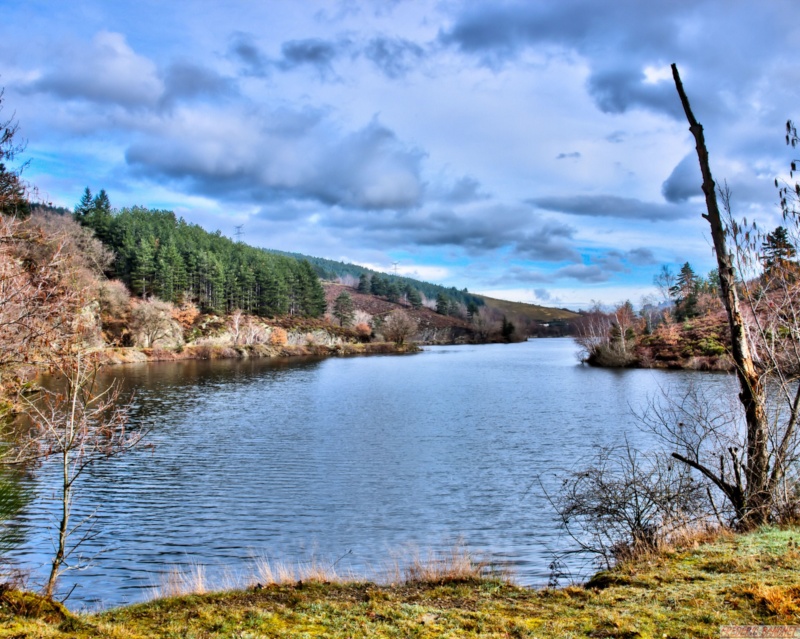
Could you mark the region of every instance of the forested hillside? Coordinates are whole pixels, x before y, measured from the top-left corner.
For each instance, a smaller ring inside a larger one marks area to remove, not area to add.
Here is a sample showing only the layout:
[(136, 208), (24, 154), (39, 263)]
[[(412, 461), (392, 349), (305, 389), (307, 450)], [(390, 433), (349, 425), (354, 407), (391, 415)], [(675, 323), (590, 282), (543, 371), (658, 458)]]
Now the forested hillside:
[(223, 237), (219, 232), (209, 233), (196, 224), (190, 224), (170, 211), (134, 207), (113, 211), (104, 190), (93, 199), (88, 187), (81, 202), (76, 208), (75, 217), (83, 225), (92, 229), (100, 240), (116, 254), (111, 275), (121, 280), (138, 296), (154, 295), (163, 300), (175, 303), (191, 301), (207, 312), (228, 313), (238, 309), (246, 313), (270, 317), (289, 314), (316, 317), (323, 315), (326, 309), (324, 293), (317, 276), (309, 262), (267, 252)]

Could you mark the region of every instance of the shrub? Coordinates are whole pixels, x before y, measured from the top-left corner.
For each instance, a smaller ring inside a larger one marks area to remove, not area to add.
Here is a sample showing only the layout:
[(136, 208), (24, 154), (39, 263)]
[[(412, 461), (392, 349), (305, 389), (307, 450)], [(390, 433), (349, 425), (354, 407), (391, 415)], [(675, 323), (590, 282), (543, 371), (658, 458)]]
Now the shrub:
[(281, 347), (286, 345), (288, 341), (288, 335), (285, 329), (278, 327), (274, 327), (270, 333), (269, 340), (269, 345), (276, 347)]

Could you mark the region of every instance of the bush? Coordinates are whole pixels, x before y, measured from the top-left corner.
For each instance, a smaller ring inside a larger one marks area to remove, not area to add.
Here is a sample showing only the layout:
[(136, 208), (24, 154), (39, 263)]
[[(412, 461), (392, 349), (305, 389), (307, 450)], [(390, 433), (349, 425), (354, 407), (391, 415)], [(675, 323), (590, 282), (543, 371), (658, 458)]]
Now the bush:
[(601, 449), (587, 466), (571, 472), (563, 480), (560, 494), (552, 500), (562, 526), (584, 551), (593, 555), (608, 567), (639, 554), (657, 550), (668, 544), (674, 536), (685, 533), (687, 529), (708, 526), (712, 506), (708, 501), (705, 483), (694, 481), (688, 467), (660, 454), (646, 455), (626, 444), (622, 447)]
[(274, 327), (270, 333), (269, 340), (269, 345), (275, 347), (282, 347), (286, 345), (288, 341), (288, 335), (285, 329), (278, 327)]

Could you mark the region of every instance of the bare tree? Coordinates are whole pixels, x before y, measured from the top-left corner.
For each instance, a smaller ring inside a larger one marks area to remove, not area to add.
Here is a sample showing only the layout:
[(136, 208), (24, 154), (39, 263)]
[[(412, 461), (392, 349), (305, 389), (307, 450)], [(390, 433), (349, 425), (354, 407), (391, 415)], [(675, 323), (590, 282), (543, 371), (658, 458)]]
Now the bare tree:
[[(673, 456), (702, 474), (720, 490), (733, 508), (735, 522), (741, 529), (756, 526), (771, 520), (780, 501), (780, 494), (791, 465), (796, 460), (797, 438), (796, 428), (800, 407), (800, 386), (797, 381), (800, 368), (800, 347), (797, 339), (800, 334), (800, 295), (795, 285), (787, 279), (768, 290), (760, 277), (748, 277), (760, 262), (758, 248), (761, 239), (755, 227), (737, 223), (730, 213), (730, 195), (726, 188), (721, 191), (724, 207), (727, 213), (727, 228), (718, 204), (716, 185), (712, 177), (702, 126), (696, 121), (683, 87), (677, 67), (672, 64), (673, 76), (697, 149), (707, 210), (704, 217), (709, 223), (717, 259), (721, 297), (727, 314), (731, 337), (731, 352), (739, 385), (739, 401), (742, 420), (731, 425), (730, 445), (719, 453), (722, 457), (706, 458), (698, 448), (673, 452)], [(797, 216), (784, 205), (784, 213), (797, 225)], [(729, 237), (733, 250), (729, 250)]]
[(167, 342), (171, 344), (182, 343), (182, 328), (173, 317), (174, 308), (170, 303), (154, 298), (150, 298), (141, 302), (135, 306), (131, 314), (131, 327), (137, 343), (145, 348), (154, 347), (160, 342)]
[(394, 342), (398, 346), (403, 345), (416, 331), (418, 326), (416, 321), (401, 310), (394, 310), (384, 320), (381, 330), (386, 340)]
[(121, 402), (118, 385), (114, 384), (104, 389), (98, 389), (96, 377), (99, 366), (95, 356), (71, 349), (57, 354), (51, 361), (51, 371), (63, 387), (56, 390), (40, 389), (36, 397), (22, 397), (24, 414), (29, 418), (29, 425), (19, 437), (13, 451), (3, 459), (3, 463), (17, 465), (44, 462), (53, 458), (58, 465), (61, 477), (59, 494), (60, 510), (57, 539), (48, 579), (44, 588), (44, 595), (50, 598), (54, 595), (59, 577), (67, 569), (80, 567), (81, 559), (71, 562), (83, 543), (92, 538), (91, 515), (74, 525), (71, 520), (77, 480), (92, 465), (125, 452), (138, 444), (143, 435), (143, 430), (132, 434), (126, 431), (130, 402)]

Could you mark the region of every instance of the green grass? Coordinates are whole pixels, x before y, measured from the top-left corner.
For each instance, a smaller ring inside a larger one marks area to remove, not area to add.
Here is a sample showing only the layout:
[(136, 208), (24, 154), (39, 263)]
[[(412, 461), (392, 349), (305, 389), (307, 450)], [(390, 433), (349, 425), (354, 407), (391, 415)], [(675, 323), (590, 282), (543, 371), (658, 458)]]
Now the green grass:
[[(225, 637), (249, 638), (262, 637), (419, 637), (622, 637), (719, 637), (719, 625), (746, 624), (800, 624), (800, 529), (768, 529), (744, 536), (721, 537), (711, 543), (638, 560), (599, 574), (586, 585), (547, 590), (524, 589), (492, 578), (412, 582), (387, 587), (369, 583), (329, 583), (313, 581), (289, 585), (274, 584), (262, 589), (170, 598), (96, 614), (75, 616), (57, 608), (36, 612), (36, 598), (14, 592), (4, 593), (0, 607), (0, 637), (177, 637), (198, 638)], [(25, 606), (17, 601), (28, 596)]]

